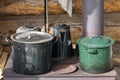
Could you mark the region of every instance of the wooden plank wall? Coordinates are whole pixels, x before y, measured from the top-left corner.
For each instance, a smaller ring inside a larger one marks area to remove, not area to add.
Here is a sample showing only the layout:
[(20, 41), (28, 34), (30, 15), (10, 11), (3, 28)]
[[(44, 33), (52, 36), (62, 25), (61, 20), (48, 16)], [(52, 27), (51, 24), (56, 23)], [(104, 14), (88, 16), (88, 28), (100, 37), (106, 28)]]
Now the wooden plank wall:
[[(15, 33), (16, 29), (21, 26), (27, 23), (34, 24), (38, 27), (43, 27), (44, 25), (44, 16), (8, 16), (4, 17), (0, 17), (0, 33), (1, 31), (4, 35), (5, 34), (10, 32)], [(71, 18), (66, 14), (63, 15), (49, 15), (49, 26), (52, 27), (53, 27), (60, 22), (61, 22), (61, 21), (66, 23), (71, 26), (71, 35), (73, 36), (72, 39), (74, 44), (78, 38), (82, 35), (82, 15), (80, 14), (73, 14), (73, 17)], [(113, 37), (116, 41), (120, 41), (120, 35), (117, 34), (120, 34), (120, 13), (113, 13), (111, 14), (105, 14), (105, 35)], [(78, 32), (75, 32), (76, 31)]]
[[(27, 14), (32, 15), (43, 15), (44, 13), (44, 3), (43, 1), (45, 0), (0, 0), (0, 14), (3, 15), (7, 14), (8, 15), (29, 15)], [(105, 2), (105, 8), (104, 6), (105, 12), (119, 12), (120, 10), (120, 0), (104, 0)], [(49, 0), (48, 7), (49, 5), (49, 14), (64, 14), (65, 12), (62, 8), (60, 4), (59, 5), (58, 0)], [(82, 0), (73, 0), (73, 6), (72, 4), (73, 8), (73, 13), (81, 13), (82, 11)]]
[[(5, 17), (0, 17), (0, 34), (1, 32), (4, 36), (5, 35), (9, 33), (10, 33), (10, 35), (14, 33), (15, 33), (16, 29), (21, 26), (27, 23), (34, 24), (38, 27), (43, 28), (44, 26), (44, 16), (7, 16)], [(75, 44), (77, 40), (81, 35), (82, 37), (82, 31), (83, 33), (82, 29), (83, 25), (82, 27), (82, 15), (80, 14), (73, 14), (73, 17), (71, 18), (66, 14), (62, 15), (49, 15), (49, 21), (50, 33), (53, 33), (53, 28), (51, 27), (53, 27), (57, 24), (62, 21), (71, 26), (71, 32), (72, 40), (73, 44)], [(115, 39), (117, 41), (115, 42), (120, 42), (120, 34), (119, 36), (120, 32), (120, 13), (112, 13), (110, 14), (105, 14), (105, 29), (104, 29), (106, 37), (107, 36), (109, 36)], [(115, 52), (115, 54), (119, 54), (120, 52), (120, 45), (116, 44), (114, 48)], [(11, 48), (10, 46), (6, 46), (4, 49), (6, 52), (11, 53)]]

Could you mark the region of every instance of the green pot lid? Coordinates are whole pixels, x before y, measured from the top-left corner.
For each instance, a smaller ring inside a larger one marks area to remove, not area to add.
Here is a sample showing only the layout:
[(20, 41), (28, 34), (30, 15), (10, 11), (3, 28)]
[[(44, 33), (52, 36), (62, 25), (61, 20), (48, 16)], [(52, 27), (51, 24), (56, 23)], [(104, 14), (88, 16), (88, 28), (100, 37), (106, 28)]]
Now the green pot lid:
[(65, 24), (61, 22), (62, 23), (60, 23), (53, 28), (58, 30), (62, 29), (66, 29), (70, 28), (70, 26)]
[(115, 41), (111, 38), (106, 36), (98, 36), (96, 37), (86, 37), (81, 40), (80, 39), (80, 44), (85, 46), (89, 48), (98, 48), (109, 47), (114, 44)]

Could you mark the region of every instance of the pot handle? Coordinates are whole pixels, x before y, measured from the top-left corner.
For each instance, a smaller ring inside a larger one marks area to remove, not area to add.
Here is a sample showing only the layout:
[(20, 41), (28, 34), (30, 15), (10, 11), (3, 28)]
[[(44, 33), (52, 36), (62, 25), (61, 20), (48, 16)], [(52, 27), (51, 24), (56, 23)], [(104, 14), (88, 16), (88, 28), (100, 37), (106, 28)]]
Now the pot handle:
[(96, 50), (91, 50), (87, 49), (87, 52), (90, 54), (98, 54), (98, 51)]
[(11, 38), (7, 36), (6, 38), (5, 38), (8, 43), (13, 44), (13, 42)]
[(55, 36), (52, 41), (53, 46), (58, 40), (59, 39)]

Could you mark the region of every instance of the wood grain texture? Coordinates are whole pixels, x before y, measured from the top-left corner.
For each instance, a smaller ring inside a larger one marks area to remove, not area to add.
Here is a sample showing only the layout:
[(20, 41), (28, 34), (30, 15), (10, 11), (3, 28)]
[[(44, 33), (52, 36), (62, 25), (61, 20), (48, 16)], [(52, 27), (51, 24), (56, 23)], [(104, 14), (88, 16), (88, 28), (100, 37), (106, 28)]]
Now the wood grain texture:
[(2, 55), (0, 59), (0, 79), (2, 79), (2, 73), (4, 69), (8, 56), (8, 53), (4, 52), (2, 52)]
[[(5, 15), (5, 14), (14, 15), (29, 15), (27, 14), (32, 15), (43, 15), (44, 13), (44, 7), (43, 3), (44, 4), (43, 0), (1, 0), (0, 3), (1, 3), (0, 6), (1, 6), (0, 9), (0, 14)], [(104, 6), (105, 12), (119, 12), (120, 10), (120, 0), (105, 0), (105, 8)], [(64, 14), (65, 12), (62, 8), (60, 4), (59, 5), (58, 0), (49, 0), (48, 7), (49, 5), (49, 14)], [(73, 0), (73, 6), (72, 4), (73, 8), (73, 13), (81, 13), (82, 11), (82, 0)]]
[[(0, 31), (1, 32), (4, 34), (11, 32), (9, 33), (15, 33), (16, 29), (22, 25), (26, 24), (27, 23), (31, 23), (37, 25), (39, 27), (43, 27), (44, 25), (44, 17), (42, 16), (8, 16), (4, 17), (0, 17), (1, 21), (0, 19), (0, 26), (1, 24)], [(83, 33), (82, 26), (83, 28), (82, 23), (82, 15), (80, 14), (73, 14), (73, 17), (71, 18), (65, 14), (61, 15), (50, 15), (49, 18), (49, 25), (52, 25), (50, 26), (53, 27), (57, 24), (62, 21), (66, 22), (64, 23), (70, 25), (71, 27), (71, 34), (73, 43), (76, 43), (76, 41), (81, 35), (82, 37), (82, 31)], [(104, 32), (105, 30), (105, 35), (108, 36), (113, 37), (118, 43), (120, 40), (120, 34), (119, 36), (120, 32), (120, 13), (113, 13), (109, 14), (105, 14), (105, 27)], [(53, 33), (53, 28), (52, 28), (51, 28), (50, 33)], [(7, 50), (7, 52), (10, 52), (10, 50)]]
[(0, 59), (2, 55), (3, 48), (0, 48)]
[[(104, 34), (105, 36), (109, 36), (116, 40), (116, 42), (120, 42), (120, 34), (119, 36), (120, 32), (120, 27), (105, 27), (104, 31), (105, 33)], [(71, 30), (71, 34), (72, 42), (75, 44), (77, 40), (77, 39), (81, 37), (83, 33), (82, 34), (83, 31), (82, 26), (80, 27), (71, 27), (70, 32)], [(51, 28), (50, 32), (52, 33), (53, 29)]]
[(114, 55), (113, 58), (113, 62), (114, 66), (120, 66), (120, 56), (116, 55)]

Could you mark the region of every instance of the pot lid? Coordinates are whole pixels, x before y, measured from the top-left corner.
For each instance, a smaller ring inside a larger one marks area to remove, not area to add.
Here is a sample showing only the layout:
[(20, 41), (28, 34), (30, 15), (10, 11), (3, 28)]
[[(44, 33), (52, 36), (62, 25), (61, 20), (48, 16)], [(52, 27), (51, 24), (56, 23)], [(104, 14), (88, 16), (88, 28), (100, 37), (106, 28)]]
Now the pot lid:
[(38, 28), (33, 24), (26, 24), (22, 26), (19, 28), (22, 30), (37, 30)]
[(92, 48), (98, 48), (109, 47), (113, 44), (114, 44), (115, 41), (111, 38), (110, 37), (102, 36), (99, 36), (95, 37), (86, 37), (82, 39), (81, 38), (80, 44), (81, 44), (87, 47)]
[(56, 30), (62, 29), (66, 29), (70, 28), (70, 26), (65, 24), (62, 22), (59, 23), (59, 24), (54, 27), (54, 29), (58, 29)]
[(35, 31), (27, 31), (29, 32), (24, 32), (13, 34), (11, 37), (12, 40), (16, 42), (23, 43), (35, 44), (36, 43), (42, 43), (47, 42), (53, 39), (53, 36), (47, 33)]

